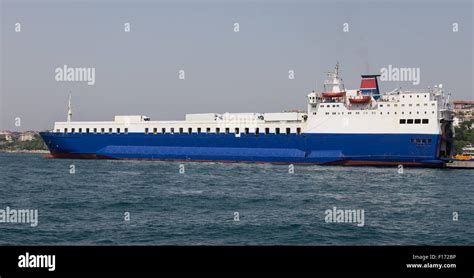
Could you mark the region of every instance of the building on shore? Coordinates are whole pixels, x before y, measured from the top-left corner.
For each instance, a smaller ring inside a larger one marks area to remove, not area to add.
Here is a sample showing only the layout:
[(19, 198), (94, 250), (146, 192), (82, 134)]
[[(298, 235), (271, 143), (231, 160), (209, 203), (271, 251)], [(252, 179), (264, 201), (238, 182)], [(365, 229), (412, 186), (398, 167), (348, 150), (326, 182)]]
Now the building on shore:
[(13, 133), (9, 131), (0, 131), (0, 140), (3, 140), (7, 142), (13, 142)]
[(453, 122), (454, 126), (458, 126), (462, 123), (466, 121), (474, 120), (474, 101), (470, 101), (456, 100), (458, 101), (453, 101), (453, 104), (455, 116), (453, 120)]
[(21, 133), (19, 137), (19, 141), (23, 142), (26, 141), (31, 141), (35, 139), (35, 135), (37, 135), (37, 133), (32, 131), (29, 131)]

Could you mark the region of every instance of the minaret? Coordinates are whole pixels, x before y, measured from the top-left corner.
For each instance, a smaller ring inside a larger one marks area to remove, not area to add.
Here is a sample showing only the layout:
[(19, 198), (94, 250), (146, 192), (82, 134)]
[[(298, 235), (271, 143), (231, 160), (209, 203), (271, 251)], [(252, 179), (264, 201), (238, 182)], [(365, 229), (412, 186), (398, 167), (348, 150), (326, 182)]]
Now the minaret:
[(71, 122), (72, 118), (72, 107), (71, 100), (72, 96), (70, 92), (68, 104), (68, 109), (67, 122)]

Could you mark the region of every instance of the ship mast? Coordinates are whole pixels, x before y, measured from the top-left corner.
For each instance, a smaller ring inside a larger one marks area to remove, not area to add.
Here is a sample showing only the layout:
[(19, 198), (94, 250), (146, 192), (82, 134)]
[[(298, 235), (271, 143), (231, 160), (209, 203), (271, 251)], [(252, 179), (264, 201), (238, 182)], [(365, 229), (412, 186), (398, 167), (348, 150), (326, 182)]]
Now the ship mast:
[(70, 92), (69, 96), (68, 107), (67, 122), (71, 122), (72, 118), (72, 103), (71, 105), (72, 96)]

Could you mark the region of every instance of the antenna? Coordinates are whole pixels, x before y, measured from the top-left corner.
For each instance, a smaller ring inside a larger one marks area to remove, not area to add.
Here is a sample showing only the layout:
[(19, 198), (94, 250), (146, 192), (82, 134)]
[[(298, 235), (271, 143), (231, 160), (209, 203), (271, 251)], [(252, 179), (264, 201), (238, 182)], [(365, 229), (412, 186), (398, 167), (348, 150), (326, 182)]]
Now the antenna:
[(69, 95), (68, 107), (67, 122), (71, 122), (72, 118), (72, 96), (71, 91)]

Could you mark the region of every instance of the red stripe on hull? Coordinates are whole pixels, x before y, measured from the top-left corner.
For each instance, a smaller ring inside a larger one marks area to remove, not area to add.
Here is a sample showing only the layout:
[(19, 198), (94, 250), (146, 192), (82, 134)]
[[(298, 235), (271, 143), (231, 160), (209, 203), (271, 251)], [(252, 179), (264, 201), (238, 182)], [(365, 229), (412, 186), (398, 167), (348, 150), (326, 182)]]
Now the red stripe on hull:
[(256, 161), (234, 160), (195, 160), (191, 159), (187, 160), (183, 159), (171, 159), (149, 158), (116, 158), (92, 154), (83, 154), (61, 153), (52, 154), (43, 156), (43, 157), (48, 158), (73, 159), (96, 159), (119, 160), (129, 160), (136, 161), (136, 160), (147, 161), (180, 162), (214, 163), (234, 163), (257, 164), (289, 165), (308, 165), (306, 166), (315, 165), (342, 166), (397, 166), (399, 165), (417, 167), (422, 167), (439, 168), (443, 166), (418, 162), (400, 162), (378, 161), (364, 161), (342, 160), (336, 162), (322, 163), (317, 163), (311, 162), (307, 163), (303, 162), (268, 162)]

